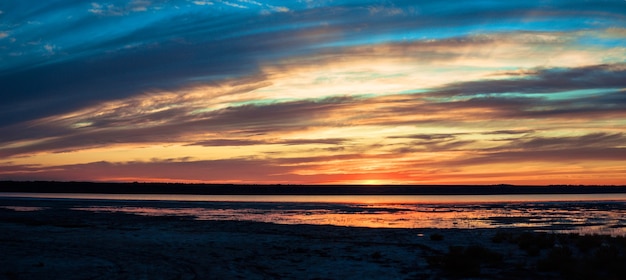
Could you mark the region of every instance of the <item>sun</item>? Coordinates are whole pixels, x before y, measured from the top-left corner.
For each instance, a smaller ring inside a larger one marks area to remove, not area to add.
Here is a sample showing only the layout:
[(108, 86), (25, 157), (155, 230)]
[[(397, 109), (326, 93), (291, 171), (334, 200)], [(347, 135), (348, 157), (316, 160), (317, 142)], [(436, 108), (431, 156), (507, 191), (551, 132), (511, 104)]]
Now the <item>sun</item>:
[(351, 182), (351, 183), (359, 185), (377, 185), (394, 184), (391, 181), (382, 179), (366, 179), (364, 180), (358, 180)]

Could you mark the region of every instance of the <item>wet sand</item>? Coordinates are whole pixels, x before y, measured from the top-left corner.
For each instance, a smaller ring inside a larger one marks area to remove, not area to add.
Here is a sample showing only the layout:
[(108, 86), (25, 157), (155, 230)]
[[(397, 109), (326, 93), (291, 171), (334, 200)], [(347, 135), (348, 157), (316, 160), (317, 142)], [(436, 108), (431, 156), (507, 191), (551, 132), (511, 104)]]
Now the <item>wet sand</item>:
[[(494, 242), (494, 236), (517, 236), (523, 231), (518, 229), (501, 229), (497, 231), (484, 229), (463, 230), (425, 229), (386, 229), (309, 225), (282, 225), (267, 223), (236, 221), (198, 221), (191, 217), (143, 216), (121, 213), (100, 213), (72, 210), (72, 208), (91, 205), (90, 201), (62, 200), (7, 200), (0, 200), (0, 205), (11, 206), (0, 210), (0, 279), (435, 279), (465, 277), (454, 271), (465, 267), (454, 264), (454, 248), (481, 247), (500, 256), (496, 262), (487, 260), (478, 264), (479, 271), (468, 274), (477, 279), (534, 279), (563, 277), (556, 271), (538, 269), (537, 261), (551, 253), (547, 249), (534, 255), (520, 249), (519, 244), (508, 242)], [(458, 255), (468, 260), (473, 257), (462, 252)]]

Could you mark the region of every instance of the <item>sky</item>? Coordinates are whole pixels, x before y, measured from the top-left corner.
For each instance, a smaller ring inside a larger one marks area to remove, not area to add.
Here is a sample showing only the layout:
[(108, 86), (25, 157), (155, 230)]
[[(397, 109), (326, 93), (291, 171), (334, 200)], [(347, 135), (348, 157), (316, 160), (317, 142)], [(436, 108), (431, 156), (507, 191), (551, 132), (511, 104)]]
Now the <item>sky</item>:
[(241, 0), (128, 0), (124, 1), (22, 0), (0, 2), (0, 180), (49, 180), (72, 181), (291, 184), (501, 184), (543, 185), (552, 184), (626, 184), (626, 0), (390, 1), (301, 0), (297, 1)]

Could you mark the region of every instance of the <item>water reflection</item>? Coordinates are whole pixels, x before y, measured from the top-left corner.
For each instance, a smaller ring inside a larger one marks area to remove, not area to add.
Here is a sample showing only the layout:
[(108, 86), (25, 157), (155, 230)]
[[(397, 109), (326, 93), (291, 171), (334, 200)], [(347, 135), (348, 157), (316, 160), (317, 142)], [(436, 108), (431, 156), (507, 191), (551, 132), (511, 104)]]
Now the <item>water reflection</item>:
[(137, 215), (160, 216), (182, 216), (191, 217), (197, 220), (225, 220), (254, 221), (284, 224), (306, 224), (382, 228), (447, 228), (466, 229), (489, 228), (524, 228), (537, 231), (595, 234), (626, 235), (626, 202), (561, 202), (539, 203), (534, 202), (461, 204), (408, 204), (404, 203), (388, 204), (303, 203), (237, 203), (213, 202), (211, 203), (200, 203), (191, 207), (179, 205), (175, 207), (143, 207), (135, 205), (102, 205), (77, 208), (73, 210), (100, 212), (117, 212)]
[(1, 209), (6, 209), (15, 211), (20, 212), (32, 212), (39, 211), (47, 209), (46, 207), (40, 207), (22, 206), (0, 206)]
[[(528, 195), (452, 195), (436, 196), (432, 195), (412, 196), (345, 196), (340, 195), (326, 196), (292, 196), (270, 195), (242, 196), (168, 195), (98, 194), (44, 194), (2, 193), (0, 196), (21, 199), (62, 199), (69, 203), (80, 200), (82, 207), (71, 208), (78, 211), (105, 212), (116, 212), (137, 215), (160, 216), (184, 216), (199, 220), (228, 220), (251, 221), (285, 224), (306, 224), (382, 228), (449, 228), (464, 229), (487, 228), (521, 228), (538, 231), (620, 235), (626, 236), (626, 194)], [(9, 206), (3, 208), (18, 211), (37, 211), (42, 209), (37, 207)]]

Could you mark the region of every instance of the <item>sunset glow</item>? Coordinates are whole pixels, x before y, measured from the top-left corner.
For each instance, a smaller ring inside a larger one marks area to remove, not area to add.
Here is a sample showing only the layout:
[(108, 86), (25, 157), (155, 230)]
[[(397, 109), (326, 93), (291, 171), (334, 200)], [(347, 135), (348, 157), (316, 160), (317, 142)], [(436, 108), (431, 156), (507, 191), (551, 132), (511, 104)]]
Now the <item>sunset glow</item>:
[(0, 9), (0, 180), (120, 181), (291, 184), (626, 184), (626, 1), (465, 1), (450, 3), (439, 1), (196, 1), (178, 0), (85, 2), (65, 1), (4, 1)]

